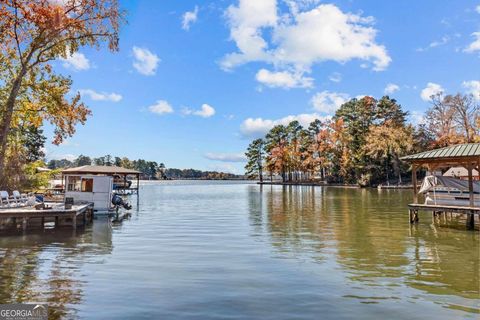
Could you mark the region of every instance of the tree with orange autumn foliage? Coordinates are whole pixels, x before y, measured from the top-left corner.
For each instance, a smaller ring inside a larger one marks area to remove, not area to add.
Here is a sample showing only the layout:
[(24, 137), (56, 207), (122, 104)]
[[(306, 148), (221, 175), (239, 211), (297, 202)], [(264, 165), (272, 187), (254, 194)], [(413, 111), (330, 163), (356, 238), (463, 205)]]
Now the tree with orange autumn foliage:
[(14, 151), (9, 144), (11, 129), (21, 126), (32, 126), (39, 128), (45, 120), (55, 127), (53, 143), (58, 144), (65, 138), (74, 134), (77, 122), (83, 124), (91, 112), (80, 100), (79, 94), (69, 99), (66, 94), (70, 91), (72, 81), (68, 78), (54, 73), (50, 62), (60, 58), (66, 59), (84, 46), (100, 47), (101, 43), (107, 43), (110, 50), (114, 51), (118, 50), (119, 26), (123, 19), (123, 14), (119, 9), (117, 0), (0, 0), (0, 84), (0, 183), (4, 183), (8, 164), (8, 159)]
[(441, 92), (440, 94), (432, 96), (431, 107), (427, 110), (426, 117), (427, 128), (434, 137), (434, 147), (444, 147), (455, 144), (477, 142), (480, 140), (480, 127), (478, 119), (480, 119), (480, 103), (475, 99), (473, 95), (464, 95), (460, 94), (444, 96)]

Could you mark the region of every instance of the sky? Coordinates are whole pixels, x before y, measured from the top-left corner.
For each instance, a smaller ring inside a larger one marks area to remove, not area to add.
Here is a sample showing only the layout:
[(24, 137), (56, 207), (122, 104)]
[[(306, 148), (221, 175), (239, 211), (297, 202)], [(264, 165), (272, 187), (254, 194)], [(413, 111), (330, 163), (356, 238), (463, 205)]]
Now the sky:
[[(54, 66), (59, 73), (71, 76), (73, 82), (72, 91), (81, 93), (82, 99), (93, 112), (84, 126), (79, 125), (74, 136), (59, 146), (46, 144), (47, 159), (72, 158), (82, 154), (96, 157), (108, 154), (163, 162), (167, 167), (225, 171), (243, 174), (245, 149), (253, 138), (260, 137), (274, 125), (296, 119), (306, 126), (312, 119), (330, 117), (341, 104), (351, 98), (369, 95), (378, 98), (386, 94), (395, 99), (409, 112), (411, 123), (419, 123), (430, 104), (430, 96), (438, 92), (451, 93), (472, 93), (480, 101), (480, 1), (440, 1), (436, 0), (370, 1), (349, 0), (328, 2), (312, 0), (154, 1), (124, 1), (119, 2), (126, 13), (127, 23), (121, 27), (119, 52), (112, 53), (106, 49), (82, 48), (69, 59), (55, 61)], [(51, 138), (52, 128), (47, 125), (45, 132)]]

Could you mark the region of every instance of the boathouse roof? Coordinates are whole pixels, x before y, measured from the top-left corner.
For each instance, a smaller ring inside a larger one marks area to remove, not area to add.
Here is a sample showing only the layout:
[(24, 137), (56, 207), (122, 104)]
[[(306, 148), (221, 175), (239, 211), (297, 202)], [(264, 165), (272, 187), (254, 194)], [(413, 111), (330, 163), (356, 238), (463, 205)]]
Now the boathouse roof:
[(124, 175), (137, 175), (141, 174), (141, 172), (131, 169), (115, 166), (106, 166), (87, 165), (79, 167), (69, 168), (62, 171), (62, 174), (98, 174), (113, 175), (117, 174)]
[(442, 148), (423, 152), (415, 154), (402, 157), (401, 159), (411, 162), (426, 162), (434, 160), (441, 161), (456, 160), (465, 159), (480, 158), (480, 143), (469, 143), (467, 144), (460, 144)]

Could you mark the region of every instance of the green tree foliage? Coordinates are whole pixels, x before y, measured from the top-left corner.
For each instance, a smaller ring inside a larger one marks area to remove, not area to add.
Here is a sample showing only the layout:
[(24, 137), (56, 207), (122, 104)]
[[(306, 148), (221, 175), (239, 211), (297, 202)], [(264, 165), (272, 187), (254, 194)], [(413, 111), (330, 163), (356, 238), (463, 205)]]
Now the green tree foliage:
[(247, 158), (247, 162), (245, 166), (246, 174), (248, 178), (253, 179), (259, 177), (260, 181), (263, 181), (263, 172), (264, 152), (263, 147), (264, 149), (264, 143), (263, 139), (256, 139), (250, 144), (245, 154)]
[(26, 150), (26, 159), (27, 163), (34, 162), (39, 160), (43, 160), (45, 156), (44, 149), (46, 138), (43, 134), (43, 130), (38, 128), (34, 126), (29, 126), (27, 127), (21, 127), (20, 132), (20, 137)]
[[(385, 96), (377, 100), (371, 97), (350, 100), (339, 108), (332, 119), (323, 122), (316, 118), (305, 130), (296, 120), (285, 126), (281, 125), (274, 126), (266, 135), (264, 141), (263, 168), (271, 175), (280, 175), (283, 181), (290, 181), (320, 179), (330, 182), (356, 183), (364, 186), (393, 181), (400, 183), (410, 168), (399, 159), (405, 154), (424, 151), (436, 147), (454, 143), (480, 141), (479, 132), (480, 118), (478, 105), (471, 96), (451, 96), (434, 98), (432, 107), (427, 113), (427, 123), (419, 125), (415, 128), (407, 122), (408, 114), (395, 99)], [(256, 171), (257, 139), (250, 144), (246, 154), (248, 162), (246, 168), (247, 176)]]
[(62, 169), (86, 165), (107, 165), (110, 161), (110, 165), (114, 165), (121, 164), (118, 166), (136, 170), (142, 173), (140, 178), (151, 180), (174, 179), (237, 179), (240, 177), (234, 174), (212, 171), (204, 171), (192, 169), (179, 169), (169, 168), (167, 169), (164, 163), (159, 163), (142, 159), (135, 160), (131, 160), (126, 157), (113, 157), (109, 155), (92, 159), (89, 156), (81, 155), (72, 161), (66, 159), (50, 160), (47, 165), (49, 169), (60, 171)]
[(81, 166), (90, 165), (92, 164), (92, 160), (90, 157), (83, 155), (79, 155), (73, 162), (74, 166), (78, 166), (77, 167)]

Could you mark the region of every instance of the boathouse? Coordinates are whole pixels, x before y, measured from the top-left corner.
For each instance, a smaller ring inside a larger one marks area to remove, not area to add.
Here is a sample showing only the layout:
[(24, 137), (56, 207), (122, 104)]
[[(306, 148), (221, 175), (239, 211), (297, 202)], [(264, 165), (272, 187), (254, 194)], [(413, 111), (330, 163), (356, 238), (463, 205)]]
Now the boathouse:
[[(467, 144), (460, 144), (406, 156), (400, 158), (412, 164), (413, 203), (409, 205), (409, 217), (410, 223), (414, 223), (418, 221), (418, 210), (428, 211), (432, 211), (433, 216), (443, 212), (467, 214), (467, 226), (470, 230), (474, 228), (474, 214), (480, 215), (480, 208), (474, 206), (474, 198), (473, 173), (475, 169), (477, 174), (480, 172), (480, 143), (471, 143)], [(469, 198), (469, 206), (451, 205), (423, 204), (418, 204), (418, 195), (417, 170), (422, 167), (426, 167), (431, 172), (454, 167), (463, 166), (467, 171)]]
[[(106, 189), (110, 194), (105, 196), (109, 205), (111, 198), (111, 194), (114, 189), (117, 194), (136, 194), (138, 201), (139, 187), (139, 181), (141, 172), (131, 169), (115, 166), (104, 166), (87, 165), (78, 167), (69, 168), (62, 171), (62, 183), (65, 189), (65, 196), (69, 193), (75, 193), (74, 198), (83, 200), (93, 202), (95, 196), (100, 197), (99, 190), (103, 190), (104, 194)], [(131, 178), (136, 179), (136, 186), (132, 186)], [(86, 199), (91, 196), (93, 199)], [(98, 204), (95, 209), (99, 209)]]

